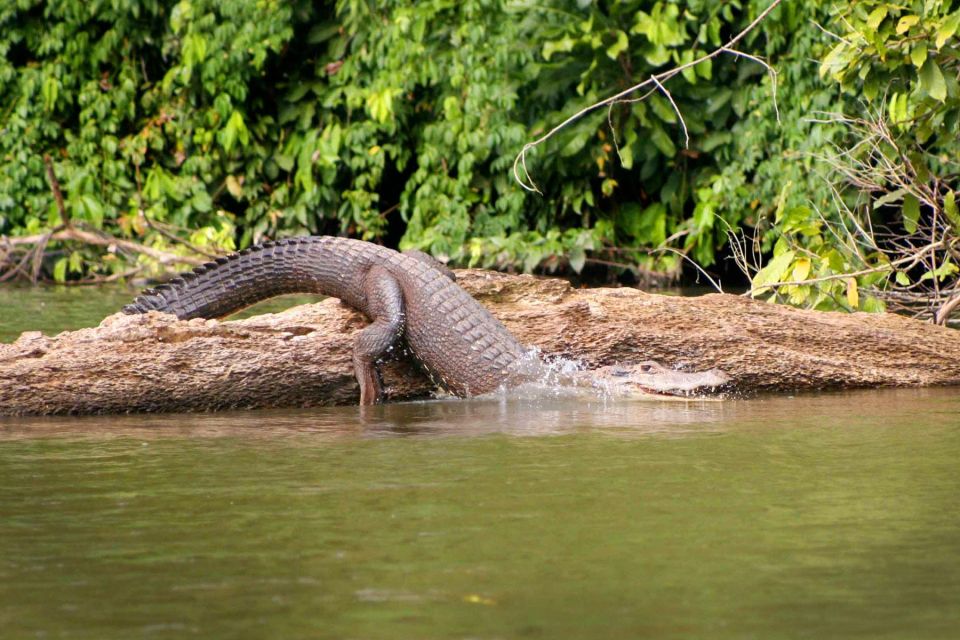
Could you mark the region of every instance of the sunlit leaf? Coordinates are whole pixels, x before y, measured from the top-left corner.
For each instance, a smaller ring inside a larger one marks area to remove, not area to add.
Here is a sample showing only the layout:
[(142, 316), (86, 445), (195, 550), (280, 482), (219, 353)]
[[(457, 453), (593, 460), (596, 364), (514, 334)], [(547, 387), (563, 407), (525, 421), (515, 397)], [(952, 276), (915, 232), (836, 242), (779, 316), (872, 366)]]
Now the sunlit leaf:
[(68, 262), (68, 257), (62, 257), (55, 262), (53, 270), (53, 276), (55, 281), (61, 283), (66, 281)]
[(913, 15), (908, 15), (902, 17), (899, 21), (896, 28), (896, 33), (899, 35), (906, 33), (910, 28), (919, 22), (919, 16)]
[(846, 288), (846, 299), (850, 307), (855, 310), (859, 308), (859, 291), (856, 278), (845, 278)]
[(942, 48), (946, 42), (948, 40), (954, 36), (960, 26), (960, 11), (956, 11), (947, 18), (940, 27), (937, 32), (935, 44), (938, 49)]
[(771, 259), (766, 266), (761, 269), (754, 277), (752, 283), (754, 291), (752, 295), (755, 297), (766, 291), (766, 286), (783, 281), (783, 276), (787, 271), (791, 264), (795, 255), (795, 251), (789, 250)]
[(616, 42), (606, 49), (606, 53), (609, 58), (616, 60), (619, 55), (629, 47), (629, 40), (627, 34), (621, 30), (616, 30)]
[(885, 5), (881, 5), (873, 10), (869, 15), (866, 22), (868, 28), (873, 31), (876, 31), (888, 14), (888, 7)]
[(955, 231), (960, 230), (960, 213), (957, 206), (955, 192), (953, 191), (949, 191), (943, 201), (943, 211), (954, 228)]
[(794, 264), (791, 279), (798, 282), (806, 280), (811, 270), (811, 260), (807, 258), (799, 258)]

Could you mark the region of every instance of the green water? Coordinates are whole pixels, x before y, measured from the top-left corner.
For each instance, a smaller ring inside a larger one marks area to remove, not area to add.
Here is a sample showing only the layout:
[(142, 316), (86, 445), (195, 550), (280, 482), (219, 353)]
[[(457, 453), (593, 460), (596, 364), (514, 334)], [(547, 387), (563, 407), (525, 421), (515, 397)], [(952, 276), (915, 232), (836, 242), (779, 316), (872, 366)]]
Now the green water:
[[(0, 342), (12, 342), (24, 331), (41, 331), (50, 336), (61, 331), (96, 326), (106, 316), (119, 311), (123, 305), (130, 303), (141, 290), (118, 285), (101, 287), (69, 286), (33, 287), (0, 285)], [(317, 301), (320, 297), (307, 295), (291, 295), (268, 300), (235, 314), (232, 318), (243, 318), (259, 313), (275, 312), (293, 305)]]
[(943, 389), (769, 397), (716, 403), (604, 402), (567, 399), (445, 401), (379, 407), (184, 415), (0, 420), (0, 638), (719, 638), (958, 638), (960, 628), (960, 392)]

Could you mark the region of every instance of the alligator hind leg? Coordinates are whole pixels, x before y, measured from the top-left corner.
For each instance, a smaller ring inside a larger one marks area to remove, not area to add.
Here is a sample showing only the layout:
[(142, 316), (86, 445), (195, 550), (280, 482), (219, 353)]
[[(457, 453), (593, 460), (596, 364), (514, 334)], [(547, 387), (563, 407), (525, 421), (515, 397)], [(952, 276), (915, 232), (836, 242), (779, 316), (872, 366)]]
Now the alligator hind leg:
[(371, 405), (379, 402), (382, 394), (382, 385), (376, 363), (378, 359), (399, 341), (404, 331), (405, 317), (402, 291), (396, 279), (381, 267), (372, 267), (364, 282), (364, 291), (367, 301), (367, 314), (374, 322), (358, 334), (354, 344), (353, 361), (356, 375), (361, 391), (360, 405)]

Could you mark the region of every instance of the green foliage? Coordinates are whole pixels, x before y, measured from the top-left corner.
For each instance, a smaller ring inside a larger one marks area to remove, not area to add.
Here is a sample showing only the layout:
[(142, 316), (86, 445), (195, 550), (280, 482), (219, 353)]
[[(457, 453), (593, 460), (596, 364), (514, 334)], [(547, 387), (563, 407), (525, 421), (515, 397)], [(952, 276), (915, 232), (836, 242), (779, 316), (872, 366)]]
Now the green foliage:
[[(761, 204), (743, 208), (764, 153), (754, 147), (744, 163), (737, 124), (769, 101), (769, 81), (759, 65), (727, 55), (687, 70), (668, 85), (691, 134), (690, 149), (683, 149), (677, 115), (664, 95), (629, 104), (583, 119), (532, 154), (528, 166), (548, 197), (528, 196), (513, 182), (509, 167), (523, 143), (586, 104), (649, 75), (713, 49), (755, 15), (760, 4), (632, 0), (605, 5), (559, 1), (535, 3), (488, 0), (314, 3), (273, 0), (55, 0), (16, 0), (0, 10), (0, 233), (29, 234), (59, 222), (44, 174), (42, 156), (52, 156), (74, 221), (169, 250), (171, 230), (199, 245), (241, 246), (262, 238), (305, 233), (345, 233), (373, 240), (403, 230), (402, 246), (422, 248), (462, 263), (521, 268), (583, 267), (588, 254), (610, 246), (651, 248), (670, 241), (708, 266), (725, 240), (727, 227), (751, 222)], [(93, 267), (107, 272), (124, 268), (120, 261), (84, 253), (53, 269), (58, 278)], [(793, 26), (805, 15), (792, 9), (785, 14)], [(789, 51), (783, 38), (765, 53)], [(747, 49), (764, 43), (758, 34), (742, 45)], [(650, 263), (645, 251), (626, 257)]]
[[(941, 287), (932, 287), (936, 297), (958, 270), (949, 249), (933, 249), (921, 260), (914, 260), (917, 248), (938, 241), (948, 248), (958, 237), (960, 226), (954, 192), (960, 143), (955, 134), (960, 118), (960, 51), (957, 47), (960, 10), (949, 1), (933, 0), (893, 3), (876, 0), (860, 0), (849, 3), (833, 3), (824, 24), (835, 31), (833, 45), (820, 58), (819, 76), (824, 82), (835, 83), (844, 99), (836, 113), (844, 113), (842, 135), (834, 137), (844, 152), (831, 156), (837, 199), (824, 218), (809, 208), (782, 207), (776, 225), (779, 236), (774, 260), (754, 278), (755, 295), (770, 293), (766, 285), (776, 281), (770, 268), (776, 263), (778, 278), (802, 267), (821, 281), (814, 286), (777, 288), (774, 298), (817, 308), (881, 309), (889, 290), (900, 289), (899, 299), (918, 295), (917, 284), (936, 281)], [(882, 230), (884, 241), (874, 229)]]
[[(778, 71), (779, 124), (770, 76), (762, 64), (728, 52), (686, 70), (641, 101), (620, 103), (582, 118), (530, 153), (526, 164), (545, 197), (525, 193), (512, 179), (512, 161), (523, 145), (587, 105), (660, 72), (714, 50), (751, 21), (769, 0), (622, 0), (613, 4), (566, 0), (422, 0), (309, 2), (305, 0), (15, 0), (0, 11), (0, 233), (33, 234), (60, 223), (44, 172), (43, 156), (52, 156), (74, 222), (172, 252), (187, 251), (169, 239), (173, 233), (195, 245), (232, 249), (263, 239), (305, 233), (337, 233), (373, 240), (391, 239), (464, 264), (528, 270), (581, 269), (593, 258), (610, 258), (649, 269), (675, 270), (678, 256), (655, 250), (670, 246), (708, 267), (722, 254), (730, 230), (756, 227), (778, 268), (765, 270), (761, 284), (773, 283), (772, 274), (828, 274), (854, 263), (814, 219), (832, 205), (831, 185), (821, 177), (815, 156), (844, 136), (843, 126), (814, 124), (809, 117), (851, 103), (837, 87), (885, 102), (893, 127), (922, 147), (920, 166), (937, 173), (955, 156), (952, 141), (936, 132), (956, 126), (958, 91), (954, 40), (960, 18), (943, 2), (784, 3), (737, 47), (768, 58)], [(57, 280), (89, 272), (122, 272), (127, 266), (114, 254), (67, 246), (50, 269)], [(927, 208), (903, 202), (903, 225), (922, 225)], [(942, 215), (958, 217), (955, 200), (941, 201)], [(844, 33), (839, 41), (810, 25), (814, 22)], [(680, 116), (691, 138), (685, 147)], [(869, 300), (844, 291), (841, 299)], [(785, 297), (803, 303), (798, 289)]]

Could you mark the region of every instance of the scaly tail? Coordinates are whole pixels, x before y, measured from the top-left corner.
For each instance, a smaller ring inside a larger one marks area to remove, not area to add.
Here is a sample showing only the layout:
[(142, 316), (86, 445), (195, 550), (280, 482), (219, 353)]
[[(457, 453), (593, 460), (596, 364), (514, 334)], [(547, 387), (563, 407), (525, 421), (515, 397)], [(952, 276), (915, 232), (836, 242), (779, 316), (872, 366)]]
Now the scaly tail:
[(146, 290), (130, 304), (123, 307), (124, 314), (135, 314), (157, 311), (174, 314), (181, 319), (222, 317), (260, 301), (276, 296), (291, 293), (316, 293), (341, 296), (332, 274), (349, 272), (348, 266), (359, 254), (355, 241), (330, 237), (298, 237), (263, 243), (203, 265), (180, 275), (169, 282)]

